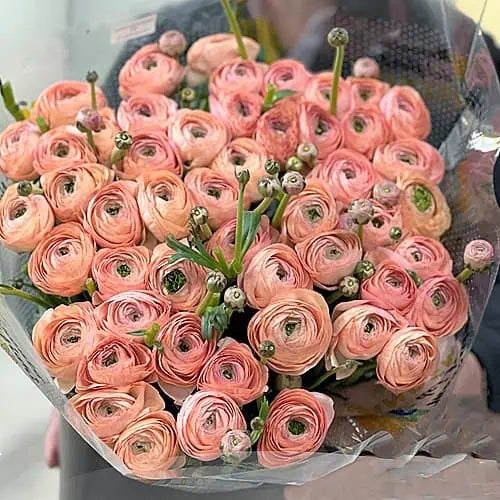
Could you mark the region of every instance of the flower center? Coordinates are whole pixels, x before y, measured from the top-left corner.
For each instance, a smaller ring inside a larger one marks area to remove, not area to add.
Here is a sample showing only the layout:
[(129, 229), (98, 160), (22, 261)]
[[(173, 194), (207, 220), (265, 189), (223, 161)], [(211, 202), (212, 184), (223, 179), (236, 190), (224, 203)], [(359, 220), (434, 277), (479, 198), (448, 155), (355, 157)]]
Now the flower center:
[(62, 247), (58, 249), (58, 252), (60, 256), (65, 256), (69, 254), (69, 250), (68, 247)]
[(163, 284), (169, 293), (176, 293), (180, 291), (184, 286), (186, 282), (186, 277), (182, 270), (178, 269), (174, 269), (165, 275), (163, 280)]
[(66, 144), (62, 143), (58, 143), (55, 150), (55, 155), (58, 157), (63, 158), (68, 156), (69, 152), (69, 148)]
[(353, 126), (354, 130), (358, 133), (362, 133), (365, 129), (366, 127), (366, 123), (363, 119), (359, 117), (355, 117), (353, 120)]
[(293, 419), (289, 421), (288, 426), (288, 430), (292, 435), (297, 436), (302, 435), (305, 431), (306, 428), (304, 423), (298, 420), (294, 419)]
[(156, 152), (156, 147), (152, 146), (147, 146), (141, 149), (141, 155), (145, 157), (151, 157), (155, 156)]
[(386, 281), (387, 284), (395, 288), (400, 288), (402, 285), (401, 281), (394, 277), (389, 277)]
[(233, 155), (231, 159), (231, 163), (236, 166), (242, 166), (244, 165), (246, 161), (244, 157), (240, 155)]
[(105, 417), (109, 417), (115, 414), (116, 412), (116, 407), (113, 406), (107, 403), (105, 403), (100, 407), (99, 411), (100, 415)]
[(420, 353), (420, 351), (419, 347), (414, 345), (411, 345), (407, 347), (407, 352), (409, 357), (412, 359), (419, 357)]
[(323, 120), (319, 119), (321, 120), (318, 120), (315, 130), (315, 135), (319, 136), (323, 135), (329, 131), (329, 127), (327, 123)]
[(109, 367), (117, 363), (118, 361), (118, 359), (116, 353), (112, 352), (114, 353), (111, 353), (105, 358), (103, 363), (105, 367)]
[(416, 163), (416, 158), (414, 154), (407, 152), (400, 152), (398, 156), (399, 161), (406, 163), (410, 165), (415, 165)]
[(122, 208), (118, 205), (111, 205), (106, 208), (106, 213), (112, 216), (114, 216), (118, 215), (121, 209)]
[(169, 201), (171, 200), (171, 196), (169, 190), (168, 192), (167, 188), (161, 188), (157, 193), (157, 197), (163, 200), (164, 201)]
[(64, 345), (73, 345), (78, 343), (81, 339), (81, 332), (73, 328), (72, 328), (65, 332), (61, 338), (61, 343)]
[(74, 192), (74, 188), (75, 184), (74, 180), (69, 178), (64, 182), (63, 186), (64, 192), (68, 194), (72, 194)]
[(444, 298), (440, 292), (435, 292), (432, 296), (432, 302), (436, 309), (437, 309), (441, 308), (444, 304), (445, 302)]
[(416, 250), (412, 252), (411, 255), (415, 262), (421, 262), (423, 259), (422, 253), (420, 251)]
[(144, 68), (149, 71), (150, 70), (157, 67), (158, 65), (155, 59), (153, 58), (148, 58), (144, 60), (143, 65)]
[(380, 228), (384, 225), (384, 221), (380, 218), (373, 218), (371, 222), (374, 227), (378, 229), (379, 228)]
[(289, 81), (293, 79), (293, 77), (292, 73), (288, 72), (287, 72), (283, 74), (282, 74), (280, 79), (285, 82)]
[(129, 265), (125, 263), (121, 263), (117, 268), (116, 270), (117, 274), (124, 278), (130, 275), (132, 271)]
[(287, 275), (286, 271), (285, 270), (281, 264), (278, 264), (276, 272), (276, 275), (281, 282)]
[(371, 90), (367, 88), (363, 88), (359, 90), (359, 94), (360, 98), (364, 101), (368, 101), (372, 96), (373, 95)]
[(248, 117), (250, 115), (250, 111), (248, 106), (245, 104), (240, 102), (239, 104), (238, 102), (237, 110), (240, 115), (244, 117)]
[(16, 219), (21, 217), (26, 214), (27, 210), (28, 209), (24, 206), (23, 206), (16, 209), (13, 214), (13, 218)]
[(278, 120), (271, 122), (271, 127), (274, 131), (284, 133), (286, 133), (288, 129), (288, 126), (284, 123)]
[(433, 201), (433, 197), (428, 189), (421, 185), (416, 185), (413, 190), (413, 202), (418, 211), (422, 212), (426, 212), (431, 206)]
[(354, 179), (356, 176), (353, 170), (351, 169), (344, 169), (343, 172), (344, 176), (349, 180)]
[(221, 191), (217, 188), (213, 187), (209, 187), (206, 192), (208, 196), (215, 197), (213, 198), (220, 199), (221, 195)]
[(142, 105), (138, 110), (138, 114), (142, 116), (149, 117), (153, 116), (152, 115), (151, 111), (146, 105)]
[(222, 366), (221, 374), (225, 379), (229, 380), (233, 380), (234, 378), (234, 374), (231, 366), (229, 365), (226, 365)]
[(289, 321), (285, 324), (284, 331), (286, 336), (289, 337), (295, 332), (300, 325), (300, 322), (298, 321)]
[(365, 333), (369, 335), (370, 334), (374, 331), (375, 327), (375, 326), (372, 322), (368, 321), (365, 325), (364, 330)]
[(138, 455), (142, 454), (147, 453), (151, 450), (151, 444), (147, 442), (141, 441), (137, 441), (133, 443), (132, 447), (132, 451), (134, 455)]
[(307, 216), (311, 223), (312, 222), (316, 222), (322, 219), (323, 217), (322, 211), (320, 207), (317, 206), (307, 207), (306, 212)]
[(210, 430), (214, 428), (215, 424), (215, 419), (212, 413), (207, 418), (203, 424), (203, 427), (208, 430)]
[(326, 257), (331, 260), (335, 260), (339, 259), (342, 255), (342, 254), (341, 250), (334, 246), (333, 246), (326, 249)]
[(182, 352), (185, 353), (190, 351), (190, 346), (186, 341), (182, 340), (181, 340), (178, 345), (178, 349)]
[(207, 135), (207, 130), (201, 127), (193, 127), (191, 130), (191, 134), (194, 138), (198, 139), (199, 138), (205, 138)]

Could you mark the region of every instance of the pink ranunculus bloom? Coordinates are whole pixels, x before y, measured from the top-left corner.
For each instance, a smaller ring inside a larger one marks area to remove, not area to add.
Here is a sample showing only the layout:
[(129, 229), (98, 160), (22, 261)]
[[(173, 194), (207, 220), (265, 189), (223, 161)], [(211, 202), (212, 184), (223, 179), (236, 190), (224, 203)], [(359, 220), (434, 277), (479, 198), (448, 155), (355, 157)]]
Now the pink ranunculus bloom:
[(187, 397), (181, 408), (177, 418), (177, 430), (181, 448), (188, 456), (204, 462), (215, 460), (221, 456), (221, 441), (228, 431), (246, 430), (247, 426), (245, 419), (236, 402), (227, 395), (219, 391), (201, 391)]
[(267, 468), (285, 467), (304, 460), (312, 456), (322, 446), (335, 415), (333, 399), (323, 394), (311, 392), (303, 389), (284, 389), (276, 398), (271, 405), (262, 436), (258, 443), (258, 456), (259, 464)]
[(0, 133), (0, 173), (9, 179), (15, 181), (32, 180), (36, 179), (38, 175), (33, 166), (33, 155), (40, 138), (41, 134), (39, 127), (34, 123), (27, 120), (19, 122), (15, 122), (11, 124)]
[(380, 383), (391, 392), (398, 395), (423, 386), (436, 370), (439, 358), (439, 352), (436, 338), (422, 328), (410, 327), (398, 331), (392, 336), (377, 358), (377, 376)]
[(148, 413), (164, 410), (165, 404), (158, 391), (151, 385), (144, 382), (139, 382), (129, 386), (117, 388), (95, 390), (73, 396), (70, 400), (71, 404), (94, 433), (108, 446), (113, 447), (120, 434), (135, 420), (143, 413)]
[(45, 173), (41, 178), (41, 185), (44, 191), (44, 194), (51, 206), (58, 220), (62, 222), (77, 221), (82, 222), (89, 202), (96, 192), (113, 181), (114, 177), (114, 172), (106, 167), (96, 163), (90, 163), (58, 168), (57, 170)]
[(391, 238), (390, 233), (392, 228), (400, 228), (403, 232), (403, 221), (401, 212), (398, 206), (392, 208), (388, 208), (372, 199), (371, 201), (374, 211), (373, 218), (363, 228), (363, 247), (365, 251), (369, 251), (379, 247), (389, 246), (395, 243)]
[(313, 235), (296, 245), (296, 251), (300, 261), (306, 271), (311, 277), (315, 285), (326, 290), (332, 290), (336, 289), (338, 284), (344, 277), (352, 274), (357, 263), (362, 259), (363, 251), (359, 237), (355, 233), (348, 231), (334, 230)]
[[(37, 117), (43, 118), (52, 129), (64, 125), (75, 125), (76, 115), (82, 108), (88, 108), (91, 103), (90, 84), (80, 81), (61, 81), (53, 84), (43, 91), (36, 101), (31, 113), (31, 116), (34, 121)], [(99, 87), (96, 87), (97, 106), (99, 110), (107, 106), (107, 101), (105, 95)]]
[(114, 111), (110, 108), (104, 108), (99, 111), (101, 115), (103, 124), (103, 130), (93, 134), (94, 141), (97, 149), (99, 162), (104, 165), (109, 163), (113, 151), (115, 146), (115, 140), (116, 136), (121, 130), (117, 123)]
[(417, 139), (410, 138), (396, 141), (377, 148), (373, 159), (373, 163), (376, 173), (383, 178), (394, 181), (403, 173), (414, 174), (423, 177), (436, 184), (439, 184), (443, 178), (445, 171), (444, 160), (438, 151), (431, 145)]
[[(323, 72), (312, 76), (309, 81), (305, 89), (304, 94), (305, 99), (318, 105), (329, 111), (330, 107), (330, 98), (332, 83), (332, 72)], [(348, 112), (351, 106), (350, 85), (347, 81), (341, 78), (339, 83), (339, 87), (337, 107), (337, 117), (340, 119)]]
[(271, 84), (278, 90), (292, 90), (298, 92), (304, 92), (311, 76), (309, 72), (301, 62), (291, 59), (280, 59), (270, 65), (265, 75), (265, 82), (267, 85)]
[(153, 254), (151, 260), (148, 284), (149, 289), (156, 293), (159, 293), (171, 301), (176, 310), (194, 312), (205, 296), (206, 288), (206, 281), (207, 269), (193, 262), (186, 260), (182, 260), (175, 263), (170, 263), (170, 257), (176, 253), (165, 244), (160, 244), (154, 248)]
[(96, 341), (98, 329), (91, 304), (87, 302), (82, 302), (69, 305), (60, 305), (53, 309), (47, 309), (34, 326), (33, 333), (33, 345), (50, 374), (55, 378), (60, 389), (65, 393), (69, 392), (75, 387), (78, 366), (80, 362), (93, 348)]
[(166, 131), (168, 126), (168, 121), (176, 112), (178, 108), (177, 102), (161, 94), (151, 93), (137, 93), (128, 99), (121, 102), (117, 112), (117, 121), (122, 130), (127, 130), (133, 135), (142, 129), (155, 128)]
[(40, 242), (44, 240), (53, 228), (55, 223), (55, 218), (52, 210), (44, 195), (34, 194), (26, 197), (18, 195), (16, 183), (8, 187), (0, 200), (0, 242), (7, 248), (18, 253), (33, 251)]
[(250, 348), (245, 344), (241, 344), (230, 338), (225, 338), (220, 341), (218, 350), (204, 365), (197, 382), (197, 388), (201, 391), (208, 391), (213, 390), (222, 392), (228, 395), (241, 406), (250, 403), (263, 395), (268, 389), (268, 382), (269, 374), (267, 368), (255, 358)]
[(139, 49), (122, 67), (119, 74), (119, 91), (120, 95), (124, 100), (136, 94), (153, 93), (167, 95), (174, 93), (184, 77), (185, 70), (176, 59), (168, 56), (161, 52), (157, 44), (148, 44)]
[(180, 450), (174, 415), (166, 411), (157, 411), (150, 413), (144, 412), (121, 433), (114, 446), (114, 452), (134, 474), (142, 478), (155, 480), (168, 479), (176, 476), (176, 471), (185, 465), (185, 457)]
[(425, 103), (417, 90), (408, 86), (395, 86), (385, 94), (380, 103), (380, 108), (386, 119), (396, 140), (402, 139), (413, 138), (424, 140), (430, 135), (431, 129), (431, 115)]
[(136, 290), (145, 290), (147, 287), (147, 280), (149, 268), (150, 256), (150, 250), (142, 245), (135, 247), (109, 248), (104, 248), (98, 251), (95, 256), (92, 263), (92, 276), (97, 285), (97, 289), (92, 298), (94, 304), (98, 304), (122, 292)]
[(368, 57), (363, 57), (356, 60), (353, 66), (353, 76), (356, 78), (375, 79), (380, 77), (380, 68), (376, 60), (372, 58)]
[(238, 284), (245, 292), (248, 305), (253, 308), (258, 309), (266, 307), (277, 293), (282, 291), (306, 288), (312, 290), (313, 284), (311, 277), (305, 270), (299, 258), (293, 249), (281, 243), (277, 243), (268, 246), (255, 253), (250, 260), (246, 260), (244, 272), (238, 276)]
[(350, 108), (352, 109), (356, 108), (371, 107), (378, 109), (380, 102), (384, 96), (390, 89), (390, 85), (377, 79), (367, 78), (356, 78), (350, 77), (346, 80), (349, 83), (351, 100)]
[(424, 329), (434, 336), (440, 338), (448, 337), (457, 333), (464, 327), (468, 320), (469, 299), (464, 285), (452, 276), (438, 276), (427, 279), (417, 291), (415, 303), (411, 313), (411, 318), (414, 324)]
[(188, 169), (192, 169), (209, 166), (213, 160), (222, 149), (230, 141), (230, 134), (225, 124), (213, 115), (207, 112), (199, 110), (182, 109), (178, 112), (169, 120), (168, 131), (168, 136), (171, 143), (178, 151), (185, 167)]
[(230, 431), (224, 435), (221, 441), (221, 447), (222, 457), (225, 463), (236, 465), (239, 464), (250, 456), (252, 451), (252, 444), (250, 434), (246, 431), (236, 430), (238, 431)]
[(270, 341), (275, 344), (275, 355), (266, 361), (270, 369), (280, 374), (297, 376), (302, 375), (315, 366), (325, 355), (330, 345), (332, 338), (332, 325), (327, 303), (323, 296), (313, 290), (305, 289), (284, 290), (275, 295), (270, 301), (268, 306), (262, 309), (253, 316), (248, 326), (248, 339), (253, 350), (259, 354), (261, 342)]
[(210, 76), (209, 87), (209, 91), (212, 96), (218, 98), (220, 94), (234, 92), (241, 92), (264, 95), (265, 91), (264, 76), (265, 71), (261, 64), (249, 59), (245, 60), (238, 58), (221, 63)]
[(110, 184), (97, 191), (89, 203), (84, 219), (84, 228), (89, 232), (100, 247), (107, 248), (119, 248), (125, 246), (132, 246), (141, 245), (145, 239), (145, 229), (140, 214), (136, 198), (137, 192), (137, 183), (130, 181), (119, 181)]
[(86, 280), (90, 275), (91, 267), (96, 249), (95, 243), (90, 235), (85, 231), (81, 224), (74, 222), (68, 222), (54, 227), (38, 245), (31, 255), (28, 266), (29, 275), (34, 285), (44, 293), (66, 297), (77, 295), (84, 290)]
[(464, 265), (475, 272), (481, 272), (489, 268), (495, 260), (495, 251), (492, 245), (486, 240), (481, 240), (479, 239), (470, 241), (466, 246), (464, 252)]
[(320, 180), (313, 180), (307, 182), (306, 187), (300, 194), (292, 198), (288, 204), (283, 215), (281, 227), (282, 239), (284, 243), (295, 245), (303, 241), (316, 234), (332, 230), (336, 227), (338, 220), (337, 206), (335, 200), (330, 193), (326, 184)]
[(97, 163), (97, 157), (87, 142), (85, 136), (72, 126), (61, 126), (52, 129), (42, 135), (33, 154), (33, 166), (36, 172), (41, 175), (54, 170), (76, 166), (87, 163)]
[(191, 312), (179, 312), (172, 316), (160, 331), (157, 338), (163, 347), (162, 351), (154, 349), (154, 357), (155, 369), (160, 387), (175, 403), (180, 405), (195, 389), (200, 372), (214, 353), (216, 348), (216, 341), (203, 339), (201, 332), (201, 320), (199, 316)]

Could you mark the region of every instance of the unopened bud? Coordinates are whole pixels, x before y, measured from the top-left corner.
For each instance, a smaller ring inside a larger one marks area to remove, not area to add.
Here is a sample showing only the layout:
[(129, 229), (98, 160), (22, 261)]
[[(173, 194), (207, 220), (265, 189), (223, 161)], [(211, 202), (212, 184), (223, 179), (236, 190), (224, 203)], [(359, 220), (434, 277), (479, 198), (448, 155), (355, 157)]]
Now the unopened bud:
[(306, 185), (305, 179), (300, 173), (296, 172), (287, 172), (284, 176), (282, 180), (282, 185), (283, 189), (288, 195), (292, 196), (300, 194), (304, 189)]

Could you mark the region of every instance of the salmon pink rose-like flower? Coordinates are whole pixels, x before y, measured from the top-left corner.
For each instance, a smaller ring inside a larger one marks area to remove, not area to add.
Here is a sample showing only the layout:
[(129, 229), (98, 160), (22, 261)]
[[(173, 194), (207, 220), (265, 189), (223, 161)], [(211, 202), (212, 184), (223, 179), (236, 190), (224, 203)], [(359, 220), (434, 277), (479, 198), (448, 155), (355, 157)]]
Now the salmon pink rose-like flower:
[(452, 276), (438, 276), (427, 279), (418, 290), (414, 306), (411, 315), (414, 324), (424, 329), (434, 336), (440, 338), (448, 337), (457, 333), (460, 329), (464, 327), (468, 320), (469, 299), (464, 285)]
[(227, 395), (219, 391), (202, 391), (189, 396), (185, 401), (181, 408), (177, 418), (177, 429), (181, 449), (190, 457), (206, 462), (218, 459), (221, 455), (221, 441), (228, 431), (246, 430), (247, 426), (243, 415), (236, 402)]
[(17, 185), (13, 184), (7, 188), (0, 201), (0, 242), (7, 248), (18, 253), (33, 251), (40, 242), (44, 240), (53, 228), (55, 223), (55, 218), (52, 210), (44, 195), (32, 194), (28, 196), (19, 196), (17, 189)]
[(439, 184), (443, 178), (445, 170), (444, 161), (439, 152), (431, 145), (417, 139), (410, 138), (393, 142), (387, 145), (378, 147), (374, 155), (373, 163), (376, 173), (385, 179), (396, 181), (399, 176), (403, 173), (413, 174), (427, 179), (435, 184)]
[(184, 165), (188, 169), (192, 169), (209, 166), (213, 160), (222, 149), (230, 141), (230, 134), (225, 124), (210, 113), (200, 110), (183, 109), (179, 111), (170, 119), (168, 127), (168, 136), (171, 143), (177, 148)]
[(87, 142), (84, 135), (79, 132), (76, 127), (68, 126), (61, 126), (50, 130), (42, 135), (33, 154), (33, 167), (40, 176), (50, 171), (88, 163), (97, 163), (97, 157)]
[(216, 341), (203, 339), (201, 331), (201, 317), (191, 312), (179, 312), (172, 316), (160, 331), (156, 340), (161, 343), (163, 350), (154, 349), (154, 362), (160, 388), (179, 405), (194, 391), (200, 373), (207, 362), (214, 354), (216, 347)]
[(205, 364), (199, 376), (197, 384), (198, 390), (203, 391), (217, 390), (228, 395), (241, 406), (256, 400), (268, 390), (267, 386), (269, 374), (267, 368), (255, 358), (250, 348), (245, 344), (241, 344), (230, 338), (225, 338), (219, 342), (218, 351)]
[(113, 181), (114, 177), (114, 172), (106, 167), (96, 163), (90, 163), (60, 168), (56, 170), (45, 173), (41, 178), (41, 185), (44, 191), (44, 194), (51, 206), (58, 220), (62, 222), (78, 221), (82, 222), (89, 202), (96, 192)]
[(170, 57), (161, 52), (157, 44), (148, 44), (139, 49), (124, 65), (121, 69), (118, 77), (119, 83), (119, 91), (120, 95), (123, 99), (127, 99), (135, 94), (150, 93), (169, 95), (175, 91), (184, 77), (184, 69), (175, 58)]
[(102, 249), (97, 252), (92, 263), (92, 276), (97, 285), (97, 290), (92, 297), (94, 304), (100, 303), (124, 291), (137, 290), (145, 290), (147, 287), (147, 280), (149, 268), (150, 256), (150, 250), (142, 245), (135, 247), (109, 248)]
[(375, 79), (380, 77), (380, 68), (376, 60), (372, 58), (368, 57), (363, 57), (356, 60), (353, 66), (352, 73), (355, 78), (371, 78)]
[(115, 146), (115, 140), (116, 136), (121, 130), (117, 124), (114, 111), (110, 108), (104, 108), (99, 111), (102, 119), (102, 130), (93, 133), (93, 138), (97, 149), (99, 162), (103, 164), (108, 164)]
[(143, 412), (148, 413), (164, 410), (165, 404), (158, 391), (151, 385), (144, 382), (139, 382), (132, 385), (115, 389), (102, 389), (76, 395), (69, 400), (72, 405), (92, 431), (109, 446), (112, 447), (120, 435), (130, 423), (137, 419)]
[(33, 345), (51, 376), (56, 378), (59, 388), (65, 393), (69, 392), (75, 387), (78, 366), (81, 360), (92, 350), (97, 338), (97, 326), (92, 307), (88, 302), (68, 305), (60, 305), (53, 309), (47, 309), (35, 325), (33, 331)]
[(68, 222), (54, 227), (39, 244), (31, 255), (28, 266), (29, 275), (34, 285), (44, 293), (66, 297), (77, 295), (84, 290), (86, 280), (90, 275), (91, 268), (96, 249), (95, 243), (90, 235), (85, 232), (81, 224), (74, 222)]
[(306, 271), (311, 277), (315, 285), (326, 290), (332, 290), (336, 289), (339, 282), (346, 276), (352, 275), (357, 263), (362, 260), (363, 250), (358, 236), (354, 232), (339, 230), (334, 230), (327, 232), (319, 233), (311, 236), (296, 245), (296, 251), (300, 261)]
[(395, 86), (387, 92), (380, 102), (380, 108), (386, 119), (396, 140), (412, 138), (424, 140), (430, 135), (431, 129), (431, 115), (425, 103), (417, 90), (408, 86)]
[(404, 393), (417, 388), (423, 386), (434, 373), (439, 359), (439, 352), (436, 338), (422, 328), (410, 327), (398, 331), (391, 337), (377, 358), (377, 377), (380, 383), (388, 390), (396, 395)]
[(256, 313), (252, 318), (248, 327), (248, 337), (250, 345), (256, 353), (260, 353), (261, 344), (266, 341), (272, 342), (275, 347), (275, 354), (267, 360), (267, 366), (277, 373), (285, 375), (298, 376), (303, 374), (315, 366), (325, 355), (330, 345), (332, 338), (332, 326), (328, 306), (323, 296), (312, 290), (304, 289), (288, 290), (274, 296), (268, 306)]
[(27, 120), (19, 122), (15, 122), (11, 124), (0, 133), (0, 173), (12, 181), (32, 180), (36, 179), (38, 175), (33, 166), (33, 155), (40, 138), (41, 134), (39, 127), (34, 123)]
[(168, 125), (168, 121), (176, 112), (178, 107), (177, 102), (161, 94), (151, 93), (138, 93), (126, 100), (121, 101), (120, 105), (117, 112), (117, 120), (121, 129), (129, 131), (135, 137), (135, 132), (144, 129), (155, 128), (166, 132)]
[(351, 99), (351, 109), (356, 108), (371, 107), (378, 108), (381, 100), (390, 89), (390, 85), (377, 79), (367, 78), (356, 78), (350, 77), (346, 80), (349, 84)]
[(312, 456), (322, 446), (335, 415), (333, 399), (323, 394), (311, 392), (301, 389), (284, 389), (276, 398), (271, 405), (262, 436), (258, 444), (258, 458), (259, 464), (267, 468), (273, 468), (284, 467), (304, 460)]
[(185, 463), (185, 457), (180, 450), (176, 427), (176, 421), (172, 414), (166, 411), (157, 411), (152, 413), (144, 413), (136, 420), (131, 423), (119, 436), (114, 446), (114, 452), (134, 474), (142, 478), (151, 479), (166, 479), (175, 476), (175, 470), (183, 467)]
[(280, 243), (276, 243), (265, 248), (254, 254), (251, 260), (246, 260), (244, 272), (238, 276), (238, 284), (245, 292), (249, 306), (256, 309), (266, 307), (277, 293), (286, 290), (308, 288), (312, 289), (313, 283), (294, 250), (286, 245)]
[(172, 264), (170, 262), (170, 257), (176, 253), (165, 244), (160, 244), (154, 248), (151, 260), (148, 284), (149, 289), (157, 293), (158, 292), (171, 301), (175, 309), (182, 311), (189, 311), (194, 312), (203, 299), (206, 291), (206, 280), (207, 270), (201, 266), (193, 262), (186, 260), (182, 260)]
[(125, 246), (132, 246), (141, 245), (145, 239), (145, 229), (140, 214), (136, 198), (137, 190), (137, 183), (130, 181), (118, 181), (101, 188), (93, 197), (88, 205), (84, 220), (84, 227), (89, 232), (100, 247), (109, 248), (119, 248)]
[(242, 91), (253, 94), (264, 94), (265, 90), (264, 77), (264, 68), (261, 64), (249, 59), (235, 58), (219, 65), (210, 77), (209, 86), (209, 90), (210, 94), (217, 98), (219, 94), (235, 91)]
[(403, 229), (403, 219), (399, 207), (395, 207), (391, 209), (371, 199), (373, 210), (373, 217), (363, 228), (363, 247), (365, 251), (369, 251), (378, 247), (389, 246), (395, 243), (391, 236), (391, 230), (394, 228)]
[[(304, 92), (304, 96), (307, 101), (314, 103), (322, 107), (328, 112), (330, 108), (330, 96), (332, 84), (332, 72), (324, 72), (311, 76)], [(348, 112), (351, 106), (350, 85), (348, 82), (341, 78), (339, 82), (339, 86), (337, 110), (337, 116), (341, 118)]]
[[(90, 84), (80, 81), (61, 81), (55, 83), (44, 90), (36, 101), (32, 113), (32, 117), (34, 120), (38, 117), (42, 117), (52, 130), (53, 129), (62, 125), (73, 125), (80, 110), (89, 106), (91, 102)], [(105, 96), (101, 89), (96, 86), (97, 109), (101, 109), (107, 106), (107, 101)]]
[(267, 85), (271, 84), (278, 90), (292, 90), (298, 92), (303, 92), (307, 85), (311, 76), (309, 72), (301, 62), (291, 59), (280, 59), (269, 66), (265, 75), (265, 81)]

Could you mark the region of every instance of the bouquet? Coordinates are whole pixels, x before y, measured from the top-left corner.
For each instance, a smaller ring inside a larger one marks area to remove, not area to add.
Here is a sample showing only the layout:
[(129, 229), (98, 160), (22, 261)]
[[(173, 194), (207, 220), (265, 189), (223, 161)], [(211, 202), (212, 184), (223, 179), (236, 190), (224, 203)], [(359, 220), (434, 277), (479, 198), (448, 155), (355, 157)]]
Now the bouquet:
[[(376, 408), (370, 397), (374, 384), (386, 402), (382, 412), (419, 418), (429, 411), (416, 403), (442, 373), (439, 365), (471, 320), (467, 283), (480, 272), (493, 280), (496, 242), (477, 237), (459, 243), (464, 262), (460, 271), (443, 242), (454, 222), (449, 200), (441, 188), (447, 161), (429, 141), (432, 116), (421, 93), (413, 86), (385, 82), (374, 57), (357, 58), (345, 79), (341, 75), (350, 32), (342, 27), (333, 28), (324, 42), (331, 47), (332, 71), (313, 75), (297, 60), (280, 59), (268, 64), (261, 62), (262, 46), (242, 33), (238, 18), (229, 0), (221, 0), (232, 32), (202, 37), (189, 47), (182, 32), (168, 31), (155, 43), (144, 45), (124, 64), (119, 75), (120, 106), (112, 110), (93, 70), (84, 81), (61, 81), (50, 86), (29, 106), (19, 106), (9, 83), (1, 84), (3, 102), (15, 120), (0, 135), (0, 170), (8, 180), (0, 204), (0, 241), (6, 249), (28, 257), (0, 287), (0, 294), (36, 304), (31, 340), (3, 336), (6, 349), (51, 396), (70, 421), (103, 456), (138, 479), (160, 481), (191, 476), (204, 468), (234, 474), (261, 468), (276, 469), (302, 463), (322, 451), (343, 448), (334, 438), (338, 418), (356, 415), (356, 396), (368, 401), (371, 429), (377, 429)], [(38, 357), (27, 363), (25, 354), (34, 350)]]

